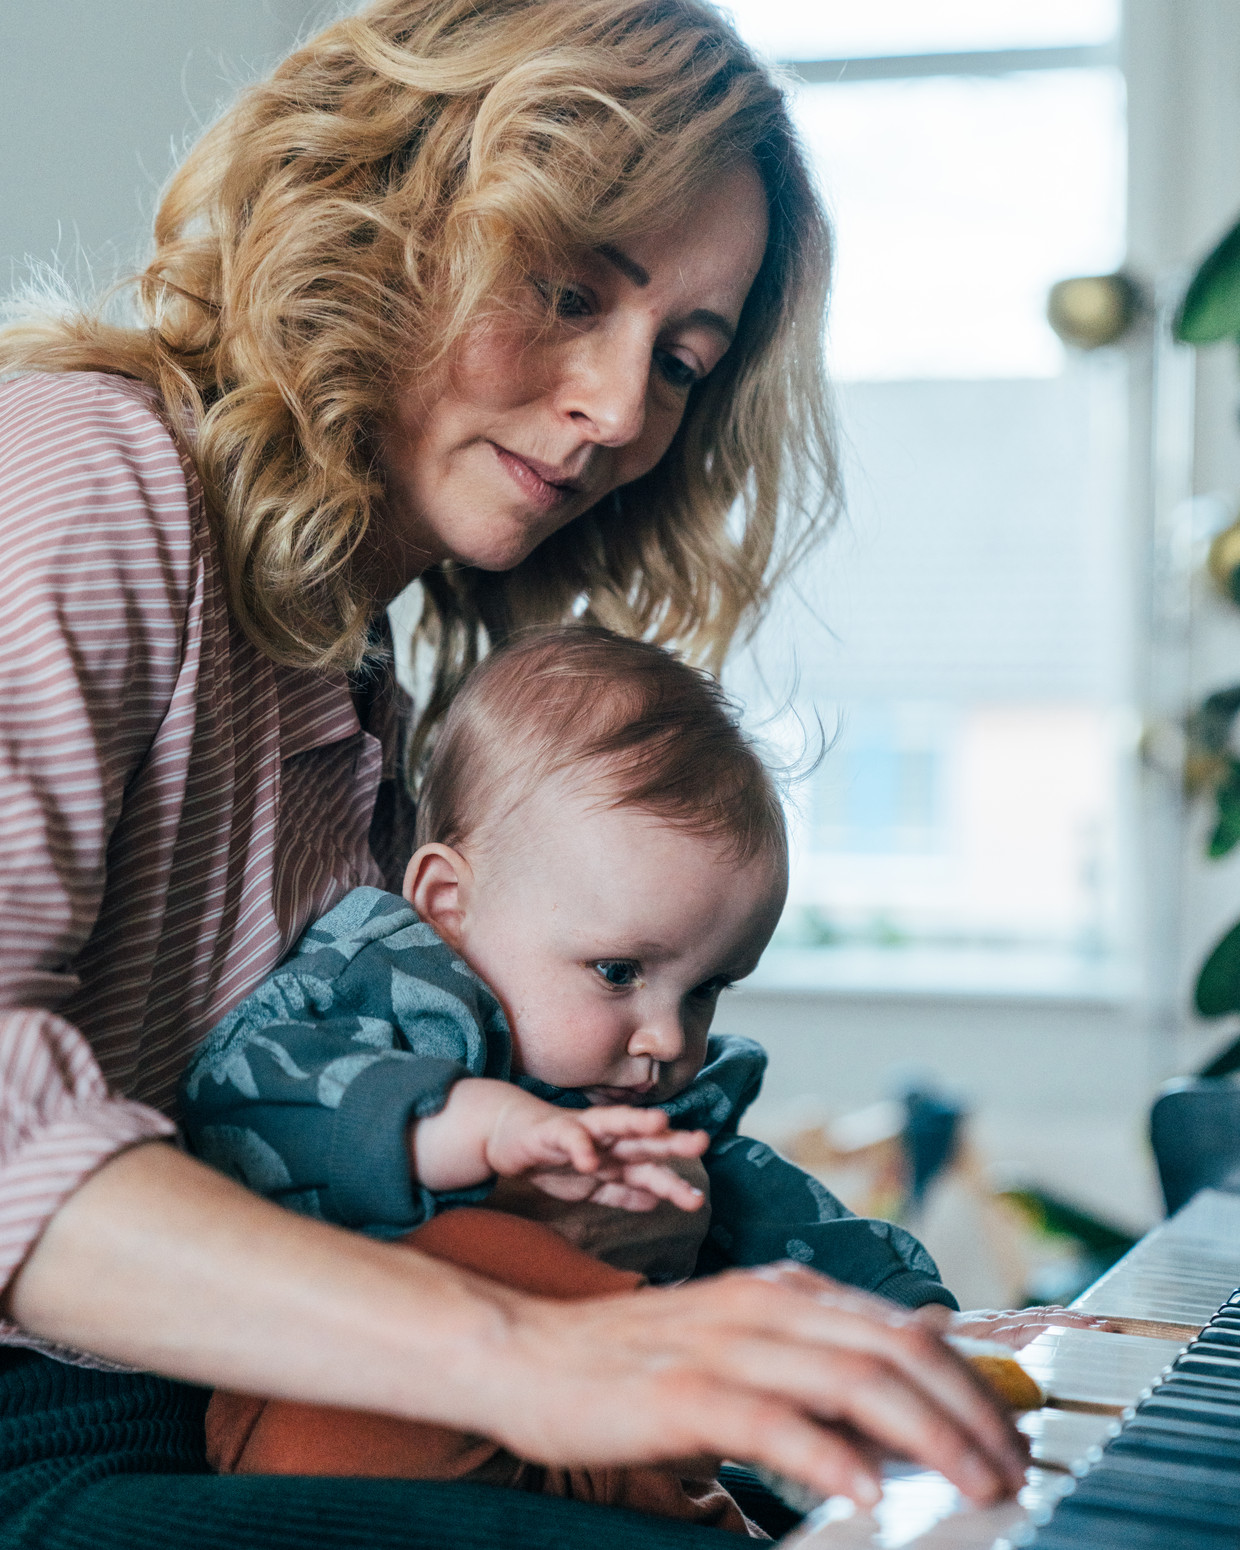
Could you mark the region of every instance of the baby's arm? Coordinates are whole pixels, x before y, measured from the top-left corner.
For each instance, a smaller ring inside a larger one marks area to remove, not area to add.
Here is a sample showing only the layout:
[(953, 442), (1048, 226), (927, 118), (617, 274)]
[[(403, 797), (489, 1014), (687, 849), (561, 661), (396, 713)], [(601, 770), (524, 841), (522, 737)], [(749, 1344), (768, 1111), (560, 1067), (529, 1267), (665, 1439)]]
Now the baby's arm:
[(649, 1211), (663, 1198), (689, 1212), (702, 1206), (703, 1195), (663, 1163), (662, 1158), (700, 1156), (709, 1142), (704, 1131), (673, 1131), (663, 1110), (613, 1106), (574, 1110), (560, 1109), (507, 1082), (468, 1077), (455, 1083), (442, 1110), (410, 1126), (410, 1153), (415, 1178), (425, 1188), (437, 1193), (466, 1188), (493, 1178), (523, 1176), (550, 1195), (565, 1199), (585, 1199), (634, 1211)]

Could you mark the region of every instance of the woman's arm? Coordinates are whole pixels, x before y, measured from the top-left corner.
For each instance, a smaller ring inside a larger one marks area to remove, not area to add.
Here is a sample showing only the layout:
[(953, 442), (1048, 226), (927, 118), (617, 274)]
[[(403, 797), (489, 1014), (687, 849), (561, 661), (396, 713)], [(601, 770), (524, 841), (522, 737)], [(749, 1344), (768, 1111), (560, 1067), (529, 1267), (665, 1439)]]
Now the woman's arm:
[(426, 1257), (280, 1210), (164, 1144), (148, 1143), (122, 1153), (97, 1171), (58, 1211), (10, 1286), (7, 1311), (26, 1331), (125, 1363), (234, 1389), (423, 1418), (493, 1435), (527, 1458), (554, 1463), (622, 1463), (713, 1455), (752, 1460), (822, 1490), (872, 1500), (876, 1477), (873, 1451), (855, 1434), (940, 1469), (977, 1500), (1012, 1491), (1022, 1479), (1023, 1453), (1015, 1434), (965, 1368), (922, 1321), (796, 1267), (731, 1275), (682, 1287), (570, 1304), (528, 1298)]

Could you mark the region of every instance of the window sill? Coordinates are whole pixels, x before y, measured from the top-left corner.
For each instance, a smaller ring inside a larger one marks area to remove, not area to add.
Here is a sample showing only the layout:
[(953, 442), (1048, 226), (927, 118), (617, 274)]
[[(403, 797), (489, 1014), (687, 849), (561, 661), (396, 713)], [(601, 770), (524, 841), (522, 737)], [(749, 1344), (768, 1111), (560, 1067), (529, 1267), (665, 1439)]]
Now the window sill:
[(756, 971), (737, 988), (744, 995), (818, 995), (985, 999), (1118, 1005), (1135, 1001), (1140, 991), (1133, 965), (1116, 956), (1095, 956), (1050, 949), (909, 947), (770, 948)]

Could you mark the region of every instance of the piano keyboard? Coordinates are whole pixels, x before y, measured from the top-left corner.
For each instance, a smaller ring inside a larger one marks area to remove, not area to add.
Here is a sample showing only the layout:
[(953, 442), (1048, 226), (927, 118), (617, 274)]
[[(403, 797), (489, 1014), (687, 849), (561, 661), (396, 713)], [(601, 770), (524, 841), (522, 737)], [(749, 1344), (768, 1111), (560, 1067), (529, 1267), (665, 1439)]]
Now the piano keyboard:
[(889, 1470), (882, 1501), (871, 1515), (840, 1498), (823, 1503), (782, 1545), (791, 1550), (1018, 1550), (1215, 1550), (1240, 1543), (1240, 1195), (1206, 1190), (1146, 1237), (1071, 1306), (1107, 1318), (1118, 1332), (1049, 1328), (1016, 1356), (1051, 1397), (1048, 1406), (1021, 1419), (1034, 1459), (1018, 1501), (987, 1509), (972, 1508), (942, 1476), (910, 1467)]

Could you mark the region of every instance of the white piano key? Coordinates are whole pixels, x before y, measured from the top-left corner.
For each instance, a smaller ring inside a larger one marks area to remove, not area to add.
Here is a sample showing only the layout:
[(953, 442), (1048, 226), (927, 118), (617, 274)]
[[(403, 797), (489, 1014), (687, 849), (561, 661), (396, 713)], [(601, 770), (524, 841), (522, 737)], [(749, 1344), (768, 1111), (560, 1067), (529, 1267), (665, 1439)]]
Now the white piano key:
[(862, 1512), (845, 1498), (832, 1498), (815, 1511), (798, 1530), (781, 1542), (781, 1550), (912, 1550), (1011, 1550), (1029, 1537), (1035, 1524), (1046, 1521), (1058, 1500), (1074, 1486), (1071, 1477), (1033, 1467), (1018, 1500), (983, 1509), (974, 1507), (939, 1474), (904, 1468), (888, 1472), (881, 1501), (872, 1512)]
[(1027, 1413), (1018, 1422), (1018, 1429), (1029, 1439), (1032, 1456), (1036, 1464), (1051, 1465), (1070, 1472), (1082, 1470), (1090, 1458), (1091, 1451), (1099, 1449), (1119, 1430), (1119, 1420), (1112, 1416), (1048, 1409)]
[(1240, 1195), (1206, 1189), (1171, 1219), (1153, 1230), (1071, 1305), (1080, 1311), (1201, 1326), (1208, 1321), (1240, 1284)]
[(1074, 1403), (1112, 1406), (1118, 1409), (1134, 1404), (1140, 1396), (1176, 1358), (1187, 1343), (1090, 1330), (1050, 1328), (1016, 1354), (1016, 1359), (1053, 1399)]

